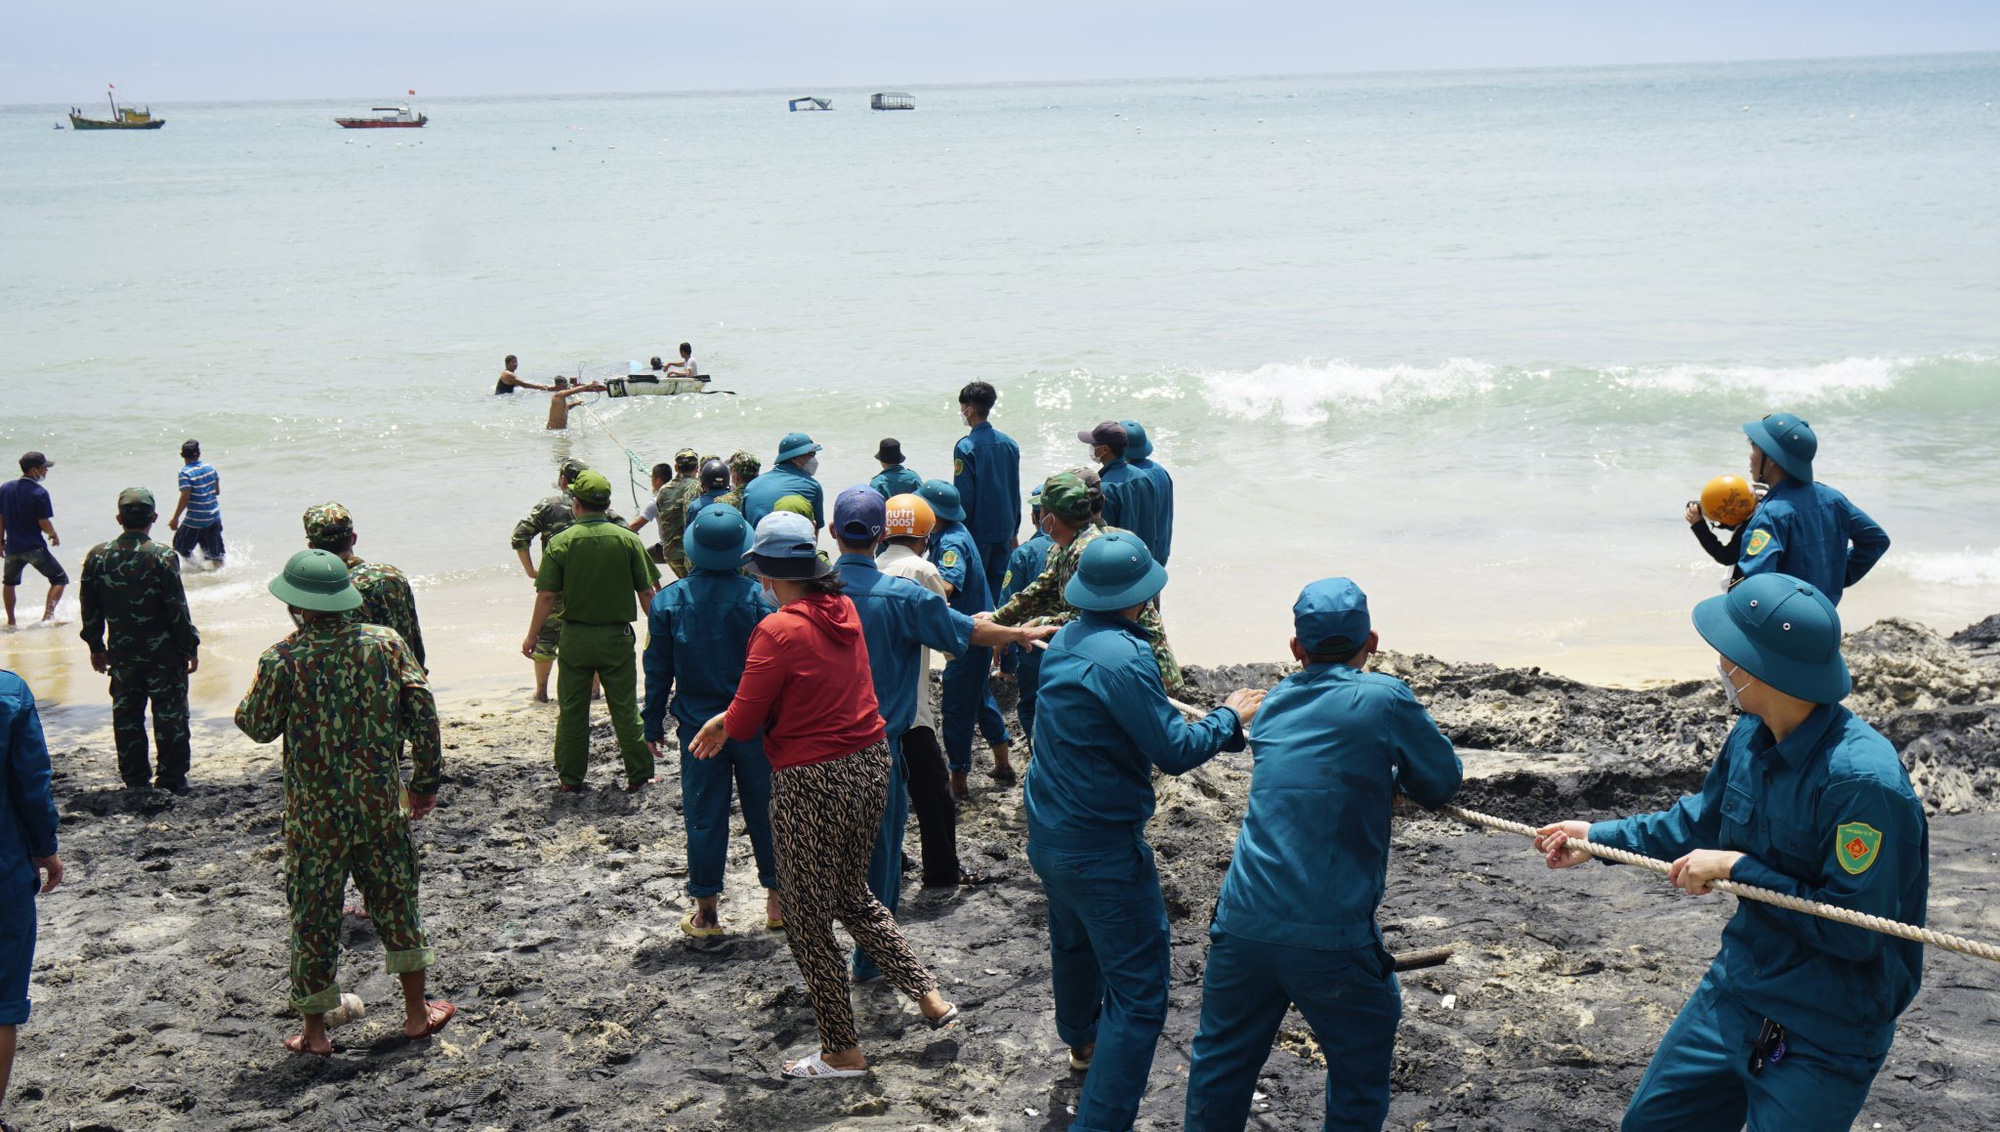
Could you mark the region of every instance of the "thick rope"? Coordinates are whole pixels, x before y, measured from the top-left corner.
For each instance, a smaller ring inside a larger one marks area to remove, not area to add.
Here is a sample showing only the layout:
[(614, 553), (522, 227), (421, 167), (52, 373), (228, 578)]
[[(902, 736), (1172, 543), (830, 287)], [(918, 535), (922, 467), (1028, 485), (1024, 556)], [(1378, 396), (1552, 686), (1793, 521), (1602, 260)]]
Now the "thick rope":
[[(2000, 963), (2000, 947), (1978, 941), (1732, 881), (1716, 879), (1710, 887), (1746, 900), (1750, 900)], [(1567, 839), (1567, 847), (1605, 860), (1635, 866), (1663, 875), (1669, 872), (1670, 863), (1631, 852), (1573, 837)], [(1508, 833), (1533, 838), (1537, 832), (1535, 827), (1448, 805), (1436, 811), (1465, 822)]]

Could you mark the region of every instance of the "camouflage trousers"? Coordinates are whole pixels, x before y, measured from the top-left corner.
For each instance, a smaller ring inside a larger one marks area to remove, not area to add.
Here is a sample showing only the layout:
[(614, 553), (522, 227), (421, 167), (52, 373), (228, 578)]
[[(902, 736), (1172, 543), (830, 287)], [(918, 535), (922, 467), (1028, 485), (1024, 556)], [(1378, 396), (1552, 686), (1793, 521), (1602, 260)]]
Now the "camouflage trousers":
[(351, 875), (364, 900), (372, 926), (383, 947), (388, 973), (399, 974), (424, 970), (435, 962), (418, 910), (418, 856), (408, 821), (399, 816), (367, 823), (376, 827), (377, 836), (342, 842), (322, 842), (288, 832), (286, 862), (286, 893), (291, 915), (290, 1006), (302, 1014), (323, 1013), (338, 1005), (340, 990), (337, 979), (346, 882)]
[(114, 740), (121, 777), (127, 787), (142, 788), (156, 781), (150, 764), (144, 717), (150, 703), (154, 738), (158, 752), (157, 784), (163, 788), (185, 784), (191, 763), (188, 682), (185, 662), (162, 664), (141, 662), (112, 664), (109, 671)]
[(557, 593), (552, 612), (537, 632), (532, 658), (536, 662), (552, 661), (556, 659), (559, 649), (560, 637), (564, 619), (564, 602), (561, 594)]

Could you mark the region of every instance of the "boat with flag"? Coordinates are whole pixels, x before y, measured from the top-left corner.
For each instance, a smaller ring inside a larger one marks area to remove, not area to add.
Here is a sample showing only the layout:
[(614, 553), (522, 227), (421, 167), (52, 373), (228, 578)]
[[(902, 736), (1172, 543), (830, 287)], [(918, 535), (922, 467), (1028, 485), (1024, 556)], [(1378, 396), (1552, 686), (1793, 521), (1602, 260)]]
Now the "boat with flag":
[[(421, 128), (427, 124), (427, 116), (419, 112), (414, 112), (408, 103), (370, 107), (371, 117), (338, 117), (333, 120), (343, 128), (353, 129), (376, 128)], [(411, 89), (408, 94), (413, 97), (416, 92)]]
[(107, 96), (112, 116), (108, 120), (96, 119), (85, 116), (78, 107), (72, 107), (68, 116), (72, 129), (81, 131), (94, 130), (155, 130), (163, 127), (166, 120), (152, 116), (149, 106), (144, 111), (118, 105), (115, 95), (115, 84), (110, 84)]

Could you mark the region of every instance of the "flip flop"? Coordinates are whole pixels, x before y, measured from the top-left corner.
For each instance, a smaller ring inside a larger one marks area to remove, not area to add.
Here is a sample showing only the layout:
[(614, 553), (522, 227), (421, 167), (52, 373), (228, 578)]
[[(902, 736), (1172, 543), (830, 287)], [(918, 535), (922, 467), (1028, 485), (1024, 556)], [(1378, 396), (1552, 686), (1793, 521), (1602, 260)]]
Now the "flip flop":
[(767, 917), (765, 926), (768, 931), (783, 931), (785, 927), (785, 920), (781, 917)]
[(684, 914), (679, 923), (680, 930), (685, 934), (696, 939), (707, 939), (723, 937), (725, 930), (719, 925), (712, 927), (702, 927), (697, 922), (698, 909), (691, 909)]
[(925, 1016), (926, 1023), (932, 1030), (940, 1030), (946, 1028), (955, 1022), (960, 1017), (960, 1009), (956, 1004), (952, 1004), (945, 1013), (935, 1018)]
[(848, 1078), (865, 1076), (869, 1072), (865, 1069), (854, 1070), (837, 1068), (826, 1063), (820, 1052), (815, 1052), (787, 1066), (783, 1073), (784, 1077), (803, 1079)]
[(456, 1015), (457, 1007), (448, 1001), (435, 1000), (426, 1003), (426, 1016), (427, 1028), (424, 1034), (414, 1038), (404, 1035), (407, 1040), (416, 1041), (425, 1040), (442, 1030)]

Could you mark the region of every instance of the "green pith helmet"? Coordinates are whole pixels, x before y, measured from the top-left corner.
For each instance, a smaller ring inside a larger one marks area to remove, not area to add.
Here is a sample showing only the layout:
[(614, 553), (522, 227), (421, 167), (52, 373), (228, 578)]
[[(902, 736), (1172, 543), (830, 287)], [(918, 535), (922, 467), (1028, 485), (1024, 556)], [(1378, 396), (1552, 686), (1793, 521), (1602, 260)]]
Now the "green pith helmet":
[(309, 549), (294, 554), (287, 562), (283, 572), (271, 581), (268, 588), (271, 593), (289, 606), (320, 612), (342, 612), (358, 608), (362, 603), (361, 593), (352, 586), (347, 565), (337, 556), (325, 550)]

